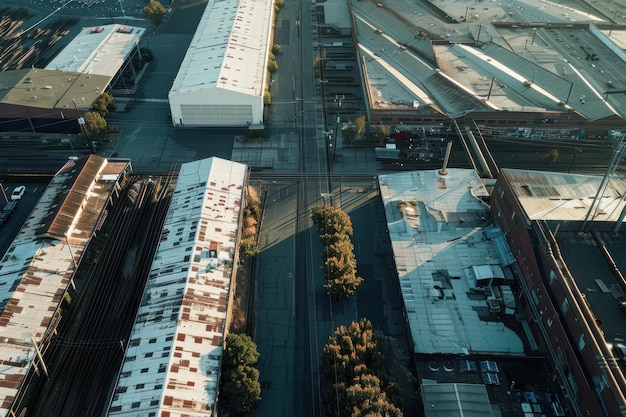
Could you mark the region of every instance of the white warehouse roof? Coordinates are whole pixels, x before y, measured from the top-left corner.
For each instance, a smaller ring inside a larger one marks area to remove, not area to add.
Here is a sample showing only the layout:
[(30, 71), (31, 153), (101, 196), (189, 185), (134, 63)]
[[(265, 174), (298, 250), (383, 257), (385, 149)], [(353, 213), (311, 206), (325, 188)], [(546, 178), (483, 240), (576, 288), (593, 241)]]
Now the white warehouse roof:
[(46, 69), (53, 69), (114, 77), (130, 53), (140, 40), (145, 30), (144, 28), (113, 24), (101, 26), (91, 27), (85, 27), (46, 67)]
[(232, 270), (246, 173), (246, 165), (215, 158), (210, 158), (182, 165), (161, 238), (130, 338), (124, 362), (109, 412), (110, 416), (140, 416), (159, 415), (199, 417), (212, 415), (215, 405), (231, 287)]
[(249, 95), (262, 96), (269, 48), (268, 44), (273, 12), (273, 1), (267, 0), (209, 0), (198, 27), (169, 94), (194, 92), (218, 87)]

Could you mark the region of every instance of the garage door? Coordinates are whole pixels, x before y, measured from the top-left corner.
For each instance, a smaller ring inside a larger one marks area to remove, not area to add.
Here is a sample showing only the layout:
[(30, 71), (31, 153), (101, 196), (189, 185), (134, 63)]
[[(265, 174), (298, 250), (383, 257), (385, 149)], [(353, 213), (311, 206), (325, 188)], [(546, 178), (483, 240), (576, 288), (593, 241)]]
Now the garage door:
[(244, 126), (252, 122), (252, 105), (181, 105), (181, 110), (183, 118), (183, 124), (190, 126)]

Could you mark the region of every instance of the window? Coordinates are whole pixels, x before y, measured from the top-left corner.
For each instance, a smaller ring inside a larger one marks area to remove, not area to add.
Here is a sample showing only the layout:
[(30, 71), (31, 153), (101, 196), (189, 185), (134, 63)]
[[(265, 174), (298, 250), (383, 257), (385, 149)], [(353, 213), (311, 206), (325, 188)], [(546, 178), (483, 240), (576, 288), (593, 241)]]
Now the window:
[(585, 339), (584, 334), (582, 334), (579, 339), (578, 342), (578, 347), (579, 351), (583, 351), (582, 350), (585, 346)]
[(131, 406), (132, 409), (139, 408), (141, 404), (140, 402), (133, 402)]
[(551, 285), (554, 281), (556, 277), (556, 275), (553, 270), (550, 270), (549, 275), (549, 284)]
[(569, 302), (567, 298), (565, 298), (562, 303), (560, 309), (561, 309), (561, 313), (564, 314), (566, 313), (569, 307)]
[(156, 343), (157, 339), (155, 338), (153, 338), (149, 340), (149, 343), (152, 344)]
[(135, 338), (137, 339), (133, 339), (129, 342), (129, 346), (134, 347), (139, 345), (141, 339), (139, 338)]
[(148, 352), (146, 353), (145, 353), (144, 357), (147, 358), (149, 358), (153, 356), (153, 352)]
[(142, 368), (141, 371), (141, 373), (147, 373), (149, 370), (149, 368)]
[(137, 384), (135, 387), (135, 389), (143, 389), (145, 385), (146, 384), (140, 383), (142, 384)]
[(150, 406), (158, 406), (159, 402), (159, 400), (153, 400), (150, 402)]

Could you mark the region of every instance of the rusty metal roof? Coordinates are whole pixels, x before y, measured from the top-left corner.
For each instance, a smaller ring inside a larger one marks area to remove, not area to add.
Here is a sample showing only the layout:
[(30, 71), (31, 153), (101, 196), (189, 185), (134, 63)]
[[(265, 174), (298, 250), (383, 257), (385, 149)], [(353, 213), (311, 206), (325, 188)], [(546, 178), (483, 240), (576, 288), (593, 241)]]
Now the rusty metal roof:
[(162, 234), (127, 348), (124, 362), (108, 416), (164, 415), (197, 417), (213, 415), (217, 394), (224, 335), (226, 330), (237, 235), (247, 169), (245, 165), (216, 158), (210, 158), (182, 165)]
[[(106, 159), (92, 155), (86, 158), (68, 162), (57, 174), (43, 193), (28, 219), (0, 262), (0, 414), (7, 413), (13, 399), (34, 358), (33, 341), (39, 344), (50, 336), (57, 323), (56, 312), (74, 272), (74, 267), (79, 260), (95, 227), (98, 216), (115, 186), (114, 182), (105, 182), (98, 178), (105, 173), (122, 173), (130, 162), (107, 163)], [(77, 201), (75, 195), (81, 195), (81, 202)], [(56, 228), (54, 233), (50, 232), (54, 223)], [(76, 190), (85, 190), (82, 195)], [(41, 223), (48, 225), (42, 228)]]

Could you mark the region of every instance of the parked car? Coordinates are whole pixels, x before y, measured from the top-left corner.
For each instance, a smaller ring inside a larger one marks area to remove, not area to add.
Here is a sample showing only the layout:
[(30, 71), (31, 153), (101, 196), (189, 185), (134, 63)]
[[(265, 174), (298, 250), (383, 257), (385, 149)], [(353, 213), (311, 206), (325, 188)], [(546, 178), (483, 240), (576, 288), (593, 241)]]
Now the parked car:
[(11, 195), (11, 199), (12, 201), (21, 200), (25, 192), (25, 186), (17, 186), (13, 191)]
[(11, 201), (5, 205), (2, 211), (0, 211), (0, 226), (4, 224), (8, 219), (16, 208), (17, 202), (15, 201)]

